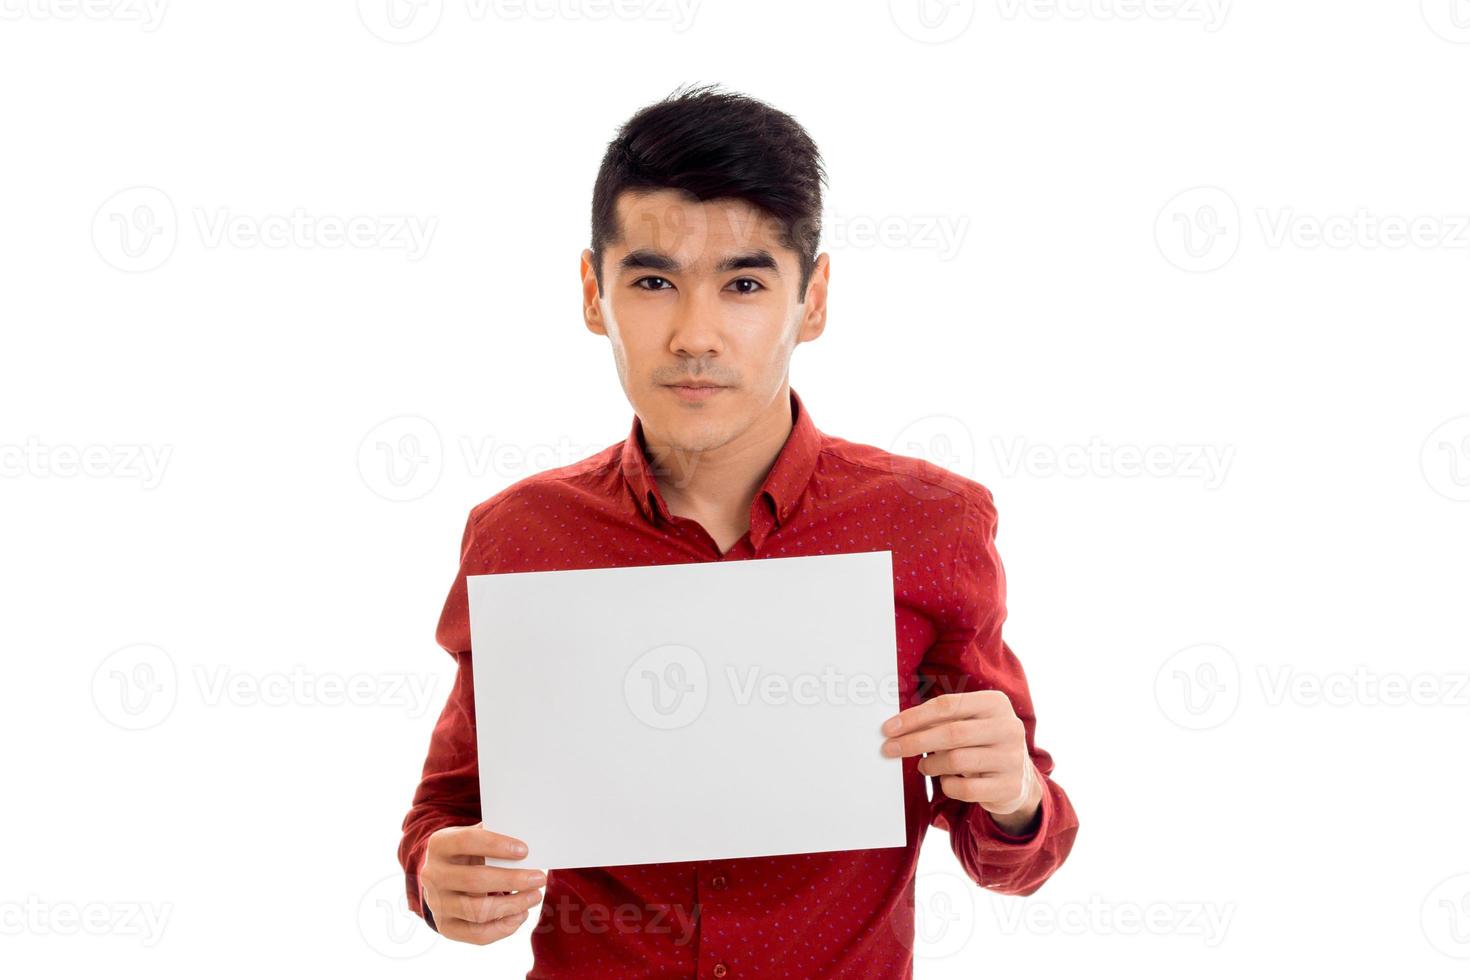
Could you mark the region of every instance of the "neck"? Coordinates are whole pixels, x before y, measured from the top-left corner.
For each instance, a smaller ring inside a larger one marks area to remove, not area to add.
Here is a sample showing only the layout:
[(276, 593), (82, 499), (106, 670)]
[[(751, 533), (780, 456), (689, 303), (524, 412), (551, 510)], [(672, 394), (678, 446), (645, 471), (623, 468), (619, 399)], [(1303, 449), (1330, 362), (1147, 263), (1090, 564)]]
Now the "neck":
[(734, 523), (743, 522), (761, 485), (792, 431), (792, 415), (788, 383), (783, 383), (775, 399), (753, 424), (733, 440), (714, 449), (692, 452), (671, 447), (654, 435), (646, 439), (659, 490), (671, 512), (681, 516), (716, 516)]

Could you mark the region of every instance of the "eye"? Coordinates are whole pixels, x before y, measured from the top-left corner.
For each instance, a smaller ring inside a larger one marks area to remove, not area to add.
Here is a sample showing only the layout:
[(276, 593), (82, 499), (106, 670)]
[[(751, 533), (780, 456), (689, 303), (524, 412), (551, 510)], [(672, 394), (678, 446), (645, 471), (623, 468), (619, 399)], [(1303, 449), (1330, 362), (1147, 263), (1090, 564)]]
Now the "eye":
[(765, 289), (764, 285), (753, 278), (743, 277), (734, 281), (732, 285), (744, 283), (756, 287), (753, 289), (737, 289), (736, 291), (744, 295), (750, 295), (757, 291)]
[(645, 276), (635, 281), (633, 285), (637, 288), (649, 291), (661, 291), (664, 287), (656, 286), (644, 286), (643, 283), (654, 282), (663, 283), (672, 288), (672, 283), (662, 277), (656, 276)]

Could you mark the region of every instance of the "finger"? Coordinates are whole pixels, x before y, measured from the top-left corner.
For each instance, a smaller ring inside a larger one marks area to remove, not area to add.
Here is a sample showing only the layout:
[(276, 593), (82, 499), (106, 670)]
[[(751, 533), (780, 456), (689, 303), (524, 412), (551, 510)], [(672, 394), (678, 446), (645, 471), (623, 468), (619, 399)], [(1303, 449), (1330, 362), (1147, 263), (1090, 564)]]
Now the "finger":
[(949, 775), (940, 777), (940, 787), (946, 795), (953, 799), (975, 802), (993, 809), (1000, 808), (1009, 808), (1011, 804), (1019, 805), (1018, 796), (1024, 801), (1021, 776), (1008, 774), (972, 777)]
[(539, 887), (546, 882), (545, 873), (531, 869), (511, 869), (475, 864), (442, 864), (434, 864), (430, 869), (429, 876), (436, 887), (443, 890), (473, 893), (507, 892)]
[(486, 923), (479, 923), (450, 918), (441, 923), (436, 918), (436, 924), (441, 935), (454, 940), (480, 945), (491, 943), (504, 938), (514, 932), (528, 917), (529, 913), (524, 911)]
[(541, 901), (542, 897), (540, 890), (531, 890), (510, 894), (478, 894), (454, 893), (441, 897), (446, 915), (450, 917), (470, 922), (484, 923), (529, 910)]
[(430, 850), (440, 856), (467, 856), (518, 859), (525, 857), (528, 852), (527, 844), (520, 839), (486, 829), (482, 824), (443, 829), (430, 837)]
[(987, 717), (1012, 713), (1009, 698), (1002, 692), (995, 689), (937, 695), (919, 704), (904, 710), (886, 720), (881, 729), (883, 734), (891, 736), (918, 730), (936, 724), (968, 717)]
[(996, 719), (964, 719), (929, 728), (886, 741), (882, 746), (883, 754), (892, 757), (905, 757), (959, 747), (998, 744), (1004, 732), (1003, 723)]
[(931, 753), (919, 760), (917, 766), (921, 773), (932, 776), (953, 774), (957, 775), (974, 776), (1003, 772), (1011, 756), (1009, 752), (994, 747), (963, 747)]

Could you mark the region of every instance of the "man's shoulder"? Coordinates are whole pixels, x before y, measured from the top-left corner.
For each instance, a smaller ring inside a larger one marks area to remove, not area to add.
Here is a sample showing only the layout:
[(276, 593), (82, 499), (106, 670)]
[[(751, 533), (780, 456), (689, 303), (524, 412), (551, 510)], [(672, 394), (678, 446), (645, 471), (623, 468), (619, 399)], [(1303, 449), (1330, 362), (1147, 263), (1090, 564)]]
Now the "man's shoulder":
[(906, 443), (902, 446), (916, 451), (927, 448), (929, 454), (943, 461), (943, 465), (930, 459), (824, 434), (820, 451), (832, 467), (845, 469), (849, 478), (858, 484), (887, 493), (899, 506), (916, 508), (937, 517), (937, 512), (952, 512), (957, 520), (963, 520), (967, 514), (977, 515), (981, 520), (994, 520), (995, 507), (992, 493), (985, 485), (953, 468), (968, 469), (973, 455), (962, 452), (962, 448), (938, 438), (927, 447)]
[(623, 444), (619, 441), (575, 462), (540, 471), (517, 480), (471, 508), (470, 523), (477, 528), (523, 518), (552, 507), (587, 501), (587, 494), (604, 495), (614, 490), (610, 479), (616, 477)]

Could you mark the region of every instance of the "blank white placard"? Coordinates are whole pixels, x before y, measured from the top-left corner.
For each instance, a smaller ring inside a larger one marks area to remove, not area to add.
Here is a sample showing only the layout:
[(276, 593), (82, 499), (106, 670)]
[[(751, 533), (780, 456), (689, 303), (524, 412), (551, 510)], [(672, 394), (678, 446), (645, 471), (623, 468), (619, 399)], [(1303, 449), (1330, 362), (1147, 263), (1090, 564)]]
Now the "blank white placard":
[(482, 812), (485, 827), (526, 841), (530, 853), (521, 860), (486, 859), (503, 867), (566, 868), (744, 857), (900, 846), (906, 843), (901, 760), (882, 757), (880, 724), (899, 709), (891, 551), (848, 554), (467, 576)]

